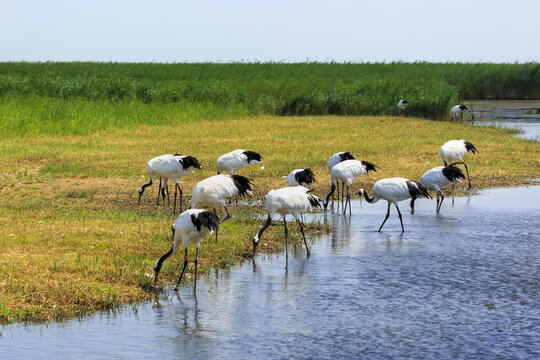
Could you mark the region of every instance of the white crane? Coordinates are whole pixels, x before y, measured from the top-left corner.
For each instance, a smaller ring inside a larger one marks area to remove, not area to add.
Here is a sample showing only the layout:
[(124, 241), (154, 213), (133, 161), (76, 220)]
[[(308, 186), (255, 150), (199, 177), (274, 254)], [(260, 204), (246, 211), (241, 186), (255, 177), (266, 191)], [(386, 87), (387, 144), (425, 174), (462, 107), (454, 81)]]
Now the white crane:
[(252, 164), (261, 163), (262, 159), (262, 156), (256, 152), (243, 150), (235, 150), (219, 157), (216, 163), (217, 174), (221, 174), (223, 172), (229, 172), (229, 174), (234, 175), (241, 169)]
[[(220, 223), (230, 218), (231, 214), (226, 205), (226, 199), (236, 196), (244, 196), (252, 194), (251, 186), (253, 183), (251, 179), (238, 175), (229, 175), (222, 174), (212, 176), (201, 181), (194, 186), (192, 190), (191, 208), (195, 208), (200, 203), (206, 203), (213, 206), (214, 213), (217, 218), (216, 206), (223, 206), (228, 214)], [(218, 238), (218, 233), (216, 230), (216, 243)]]
[(439, 151), (439, 156), (443, 161), (445, 166), (447, 166), (455, 160), (459, 160), (459, 162), (455, 162), (455, 164), (460, 163), (464, 165), (466, 170), (469, 185), (469, 189), (471, 189), (471, 184), (467, 164), (461, 158), (470, 151), (474, 154), (478, 151), (473, 144), (462, 139), (460, 140), (450, 140), (443, 144)]
[[(444, 196), (440, 189), (456, 181), (461, 182), (460, 178), (464, 179), (465, 177), (461, 169), (452, 164), (445, 167), (441, 166), (433, 168), (424, 173), (420, 181), (426, 188), (435, 190), (437, 194), (436, 212), (439, 213), (444, 199)], [(411, 212), (414, 212), (414, 203), (416, 199), (413, 197), (410, 204)]]
[[(353, 160), (355, 159), (353, 155), (349, 152), (339, 152), (332, 155), (327, 162), (327, 166), (329, 171), (331, 172), (332, 168), (336, 165), (343, 161), (348, 160)], [(336, 184), (337, 188), (337, 196), (339, 202), (339, 180)], [(344, 188), (344, 184), (342, 184), (342, 196), (343, 198)]]
[(332, 184), (329, 192), (324, 201), (324, 209), (326, 210), (331, 196), (334, 192), (337, 186), (337, 181), (340, 180), (347, 186), (347, 196), (343, 212), (346, 213), (347, 205), (349, 203), (349, 212), (351, 212), (350, 195), (350, 186), (354, 180), (363, 175), (368, 175), (370, 171), (376, 171), (377, 166), (367, 161), (349, 160), (345, 160), (334, 166), (331, 171), (331, 178)]
[(320, 208), (320, 200), (315, 196), (308, 193), (308, 189), (302, 186), (288, 187), (270, 191), (266, 196), (266, 208), (268, 211), (268, 215), (266, 223), (258, 231), (253, 240), (253, 255), (255, 255), (256, 248), (260, 240), (263, 233), (271, 223), (273, 218), (276, 213), (283, 217), (286, 245), (286, 259), (288, 259), (288, 231), (286, 223), (286, 216), (291, 215), (295, 218), (301, 230), (308, 257), (310, 253), (305, 236), (303, 223), (301, 220), (301, 214), (314, 208)]
[(301, 185), (307, 188), (312, 184), (316, 182), (314, 175), (311, 169), (296, 169), (291, 172), (287, 177), (288, 186), (292, 187)]
[(462, 118), (464, 113), (468, 110), (466, 106), (464, 105), (455, 105), (451, 110), (452, 115), (451, 120), (455, 119)]
[(380, 232), (384, 224), (390, 215), (390, 207), (393, 203), (397, 209), (403, 233), (404, 230), (401, 213), (397, 204), (400, 201), (412, 198), (425, 197), (431, 199), (431, 198), (427, 190), (421, 183), (403, 178), (397, 177), (393, 178), (382, 179), (376, 182), (373, 187), (373, 197), (370, 198), (366, 190), (360, 189), (359, 193), (360, 197), (364, 195), (366, 200), (370, 203), (375, 203), (382, 199), (388, 201), (388, 208), (386, 216), (378, 231)]
[[(143, 185), (139, 190), (139, 195), (138, 204), (146, 187), (152, 185), (155, 176), (160, 176), (160, 182), (158, 192), (157, 204), (159, 204), (159, 196), (161, 191), (164, 202), (165, 192), (165, 188), (167, 191), (167, 198), (168, 196), (168, 187), (167, 182), (169, 178), (175, 182), (175, 196), (173, 214), (175, 211), (176, 205), (177, 191), (180, 190), (180, 212), (182, 212), (182, 196), (183, 192), (179, 184), (179, 180), (183, 177), (194, 172), (197, 168), (201, 170), (202, 166), (196, 158), (191, 156), (184, 156), (177, 154), (173, 155), (169, 154), (165, 154), (154, 158), (149, 161), (146, 166), (146, 169), (150, 179), (149, 183)], [(164, 184), (162, 188), (162, 177), (164, 180)]]
[(398, 110), (399, 108), (400, 113), (403, 113), (406, 109), (408, 105), (408, 101), (406, 100), (400, 100), (397, 104)]
[(172, 226), (173, 244), (170, 250), (158, 259), (154, 266), (155, 275), (154, 280), (154, 285), (157, 285), (158, 276), (163, 263), (179, 246), (182, 241), (185, 249), (184, 264), (175, 290), (178, 290), (179, 285), (182, 278), (188, 262), (188, 248), (190, 241), (196, 242), (195, 275), (194, 292), (196, 289), (197, 275), (198, 255), (200, 244), (206, 236), (218, 230), (219, 224), (218, 220), (215, 214), (209, 211), (198, 209), (189, 209), (179, 215), (177, 219)]

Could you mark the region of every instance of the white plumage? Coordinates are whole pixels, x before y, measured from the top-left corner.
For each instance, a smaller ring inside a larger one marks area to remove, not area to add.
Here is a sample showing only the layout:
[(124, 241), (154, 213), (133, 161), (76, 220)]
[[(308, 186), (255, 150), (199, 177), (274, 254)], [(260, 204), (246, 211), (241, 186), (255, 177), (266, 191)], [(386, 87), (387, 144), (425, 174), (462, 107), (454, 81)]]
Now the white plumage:
[[(461, 181), (460, 178), (464, 178), (463, 172), (458, 168), (452, 164), (446, 167), (441, 166), (433, 168), (424, 173), (421, 178), (421, 182), (426, 188), (430, 189), (434, 189), (437, 193), (437, 198), (436, 211), (439, 212), (443, 202), (444, 198), (441, 189), (448, 185), (453, 183), (456, 181)], [(411, 209), (414, 213), (414, 205), (415, 197), (411, 201)]]
[(238, 150), (235, 150), (219, 157), (216, 163), (216, 168), (219, 175), (223, 172), (229, 172), (232, 176), (241, 169), (252, 164), (261, 163), (262, 159), (261, 155), (257, 153), (252, 151), (248, 151), (242, 149)]
[(157, 283), (158, 276), (164, 260), (176, 251), (182, 242), (185, 248), (184, 265), (178, 281), (176, 289), (178, 288), (188, 262), (188, 247), (190, 242), (196, 242), (195, 277), (194, 291), (196, 289), (198, 254), (200, 244), (204, 238), (218, 229), (218, 220), (214, 213), (200, 209), (189, 209), (179, 215), (172, 227), (173, 235), (173, 245), (170, 250), (166, 253), (155, 263), (154, 268), (155, 274), (154, 283)]
[[(202, 169), (201, 165), (195, 157), (169, 154), (165, 154), (152, 159), (147, 163), (146, 168), (148, 174), (150, 178), (150, 182), (142, 186), (139, 190), (139, 201), (146, 187), (152, 185), (153, 181), (156, 176), (160, 176), (160, 184), (158, 190), (158, 199), (157, 203), (159, 204), (160, 190), (164, 199), (166, 189), (168, 197), (168, 179), (172, 179), (175, 184), (175, 199), (173, 212), (175, 210), (176, 204), (177, 190), (180, 190), (180, 211), (182, 211), (182, 196), (183, 192), (179, 184), (179, 180), (183, 177), (194, 172), (197, 169)], [(162, 178), (164, 182), (162, 186)]]
[[(328, 159), (327, 164), (328, 169), (331, 173), (332, 168), (343, 161), (348, 160), (355, 159), (353, 155), (349, 152), (339, 152), (334, 154)], [(337, 197), (339, 201), (339, 183), (340, 182), (336, 183), (337, 189)], [(342, 198), (344, 195), (344, 184), (342, 184)]]
[(390, 214), (390, 208), (391, 204), (394, 204), (398, 212), (403, 232), (404, 230), (401, 213), (397, 204), (400, 201), (412, 198), (422, 197), (431, 198), (428, 193), (426, 188), (420, 183), (403, 178), (397, 177), (393, 178), (382, 179), (376, 182), (373, 187), (373, 198), (370, 198), (364, 189), (360, 189), (359, 194), (360, 196), (364, 195), (366, 199), (369, 203), (375, 203), (380, 200), (386, 200), (388, 203), (388, 209), (386, 217), (378, 231), (380, 231)]
[(478, 151), (473, 144), (462, 139), (460, 140), (452, 140), (448, 141), (440, 148), (439, 155), (443, 161), (445, 166), (454, 161), (457, 160), (465, 166), (468, 179), (469, 183), (469, 190), (471, 187), (470, 179), (467, 164), (464, 163), (462, 157), (469, 152), (473, 152), (474, 155)]
[(363, 175), (368, 175), (370, 171), (376, 171), (376, 165), (366, 161), (350, 160), (345, 160), (332, 167), (331, 176), (332, 185), (330, 190), (324, 201), (324, 207), (326, 210), (330, 198), (337, 186), (338, 180), (343, 181), (341, 182), (347, 186), (347, 198), (344, 209), (344, 214), (346, 211), (348, 201), (350, 209), (350, 186), (354, 180)]
[(289, 187), (298, 186), (303, 186), (307, 188), (316, 181), (313, 172), (309, 169), (294, 169), (287, 177), (287, 182)]
[[(217, 217), (215, 206), (223, 206), (227, 212), (227, 216), (220, 222), (222, 222), (230, 218), (231, 214), (229, 210), (226, 206), (226, 200), (234, 196), (244, 196), (252, 194), (251, 186), (252, 184), (251, 179), (238, 175), (228, 175), (220, 174), (205, 179), (196, 184), (192, 191), (191, 208), (195, 208), (200, 203), (206, 203), (214, 207), (214, 214), (215, 212)], [(216, 231), (216, 240), (217, 242), (218, 235)]]
[(408, 105), (408, 101), (406, 100), (400, 100), (397, 105), (398, 109), (401, 111), (405, 111), (405, 109), (406, 109)]
[[(303, 228), (303, 224), (301, 220), (301, 214), (311, 209), (320, 207), (320, 200), (315, 196), (308, 193), (308, 189), (302, 186), (288, 187), (270, 191), (266, 196), (266, 208), (268, 212), (267, 222), (258, 231), (253, 240), (253, 255), (263, 233), (270, 224), (275, 214), (280, 214), (283, 218), (285, 230), (286, 243), (288, 236), (288, 232), (286, 222), (286, 215), (292, 215), (298, 223), (304, 240), (308, 256), (309, 256), (309, 249), (307, 245)], [(286, 256), (288, 256), (287, 249), (286, 244)]]
[(468, 110), (466, 106), (462, 105), (456, 105), (451, 109), (452, 117), (453, 118), (458, 118), (464, 114), (464, 112)]

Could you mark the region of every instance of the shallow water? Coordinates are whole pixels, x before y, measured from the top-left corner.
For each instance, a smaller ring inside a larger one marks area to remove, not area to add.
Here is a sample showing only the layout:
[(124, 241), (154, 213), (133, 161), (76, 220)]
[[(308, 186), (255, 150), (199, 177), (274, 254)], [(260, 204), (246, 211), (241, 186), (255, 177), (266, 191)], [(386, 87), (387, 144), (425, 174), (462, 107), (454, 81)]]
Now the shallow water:
[(532, 101), (479, 101), (471, 103), (477, 121), (474, 123), (477, 125), (492, 125), (522, 130), (515, 136), (540, 141), (540, 112), (536, 111), (536, 113), (528, 114), (531, 110), (536, 110), (540, 109), (540, 101), (534, 100)]
[[(309, 236), (313, 253), (307, 259), (304, 248), (291, 246), (287, 269), (284, 256), (257, 256), (254, 260), (224, 271), (214, 271), (199, 283), (196, 298), (189, 283), (181, 287), (179, 296), (168, 290), (155, 302), (77, 320), (41, 325), (3, 327), (0, 342), (0, 358), (71, 358), (83, 352), (85, 358), (200, 358), (393, 358), (397, 357), (416, 358), (538, 358), (540, 354), (540, 299), (539, 295), (540, 259), (540, 186), (488, 190), (469, 198), (445, 199), (440, 216), (435, 214), (435, 201), (417, 200), (415, 215), (409, 214), (407, 201), (400, 203), (406, 232), (402, 235), (395, 208), (381, 233), (376, 232), (385, 215), (386, 203), (369, 204), (353, 201), (353, 216), (329, 214), (326, 218), (334, 230), (330, 235)], [(300, 245), (297, 228), (291, 224), (289, 231)], [(322, 213), (312, 217), (324, 221)]]

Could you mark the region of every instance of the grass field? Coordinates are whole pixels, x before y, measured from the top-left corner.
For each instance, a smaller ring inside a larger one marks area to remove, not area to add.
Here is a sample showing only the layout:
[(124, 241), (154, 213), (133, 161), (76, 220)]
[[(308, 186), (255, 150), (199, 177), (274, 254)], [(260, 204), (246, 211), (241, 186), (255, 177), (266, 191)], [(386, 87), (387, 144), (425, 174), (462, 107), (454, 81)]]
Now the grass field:
[[(159, 106), (137, 102), (123, 103), (116, 110), (113, 103), (78, 99), (63, 105), (64, 100), (31, 97), (23, 101), (19, 98), (3, 99), (0, 106), (6, 116), (13, 116), (15, 109), (32, 121), (32, 112), (45, 113), (56, 106), (61, 108), (57, 114), (68, 113), (60, 122), (52, 112), (48, 122), (42, 124), (37, 136), (8, 127), (15, 135), (3, 136), (0, 146), (2, 168), (0, 186), (0, 322), (25, 321), (45, 321), (52, 318), (60, 319), (150, 298), (154, 295), (148, 291), (155, 261), (171, 244), (170, 227), (174, 220), (170, 207), (155, 207), (156, 186), (149, 187), (137, 207), (138, 188), (147, 181), (145, 166), (147, 160), (159, 154), (175, 152), (197, 156), (204, 169), (183, 179), (182, 184), (186, 200), (196, 182), (215, 173), (215, 161), (219, 155), (241, 147), (259, 152), (264, 156), (263, 168), (253, 165), (240, 173), (253, 179), (256, 185), (253, 201), (261, 199), (269, 189), (285, 186), (287, 172), (300, 167), (311, 167), (318, 178), (314, 193), (323, 197), (331, 184), (325, 162), (332, 153), (351, 150), (358, 159), (371, 161), (381, 167), (379, 171), (356, 182), (352, 188), (369, 188), (378, 179), (395, 176), (418, 179), (425, 170), (441, 164), (436, 153), (445, 140), (464, 138), (476, 145), (481, 153), (466, 155), (475, 188), (524, 184), (524, 178), (540, 177), (540, 147), (538, 143), (509, 136), (511, 131), (463, 124), (394, 117), (289, 117), (224, 115), (221, 110), (211, 114), (206, 106), (198, 110), (194, 105), (192, 117), (180, 116), (174, 105)], [(253, 220), (264, 208), (233, 207), (234, 218), (223, 225), (218, 246), (209, 238), (202, 243), (200, 263), (202, 274), (212, 266), (227, 266), (247, 257), (251, 248), (251, 239), (264, 220)], [(275, 226), (266, 234), (264, 251), (277, 251), (282, 248), (282, 228)], [(160, 281), (173, 281), (178, 275), (181, 256), (177, 255), (164, 264)], [(91, 131), (85, 129), (99, 112), (103, 122), (117, 126), (97, 126)], [(310, 226), (308, 232), (328, 230), (323, 224)], [(295, 227), (291, 227), (294, 242), (300, 246), (300, 237)], [(194, 248), (191, 248), (188, 272), (193, 272)], [(154, 119), (146, 126), (138, 119)], [(40, 100), (45, 105), (40, 109), (34, 108)], [(122, 122), (126, 119), (133, 119), (127, 126)]]
[(257, 115), (397, 115), (397, 101), (404, 98), (410, 102), (407, 112), (410, 116), (438, 119), (448, 118), (450, 107), (466, 99), (540, 99), (540, 63), (519, 64), (403, 63), (309, 63), (287, 64), (276, 63), (180, 64), (168, 64), (80, 63), (0, 63), (0, 96), (34, 96), (69, 100), (80, 98), (93, 100), (128, 101), (156, 104), (177, 104), (182, 107), (199, 104), (198, 108), (226, 108), (239, 116), (244, 114)]

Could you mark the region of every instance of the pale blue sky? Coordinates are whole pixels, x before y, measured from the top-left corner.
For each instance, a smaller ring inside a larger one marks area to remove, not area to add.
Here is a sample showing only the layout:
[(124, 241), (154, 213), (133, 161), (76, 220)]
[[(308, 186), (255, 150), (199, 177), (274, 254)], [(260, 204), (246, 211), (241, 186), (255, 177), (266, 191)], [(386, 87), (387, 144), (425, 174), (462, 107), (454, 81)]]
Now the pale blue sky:
[(515, 62), (540, 61), (540, 0), (516, 0), (508, 1), (460, 0), (358, 1), (280, 0), (265, 1), (249, 0), (138, 1), (66, 0), (35, 1), (27, 0), (0, 0), (0, 61), (131, 61), (135, 62), (266, 61), (354, 61), (472, 61)]

